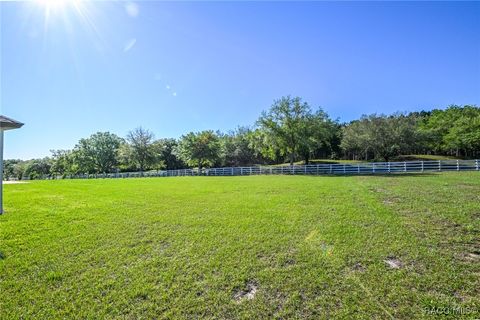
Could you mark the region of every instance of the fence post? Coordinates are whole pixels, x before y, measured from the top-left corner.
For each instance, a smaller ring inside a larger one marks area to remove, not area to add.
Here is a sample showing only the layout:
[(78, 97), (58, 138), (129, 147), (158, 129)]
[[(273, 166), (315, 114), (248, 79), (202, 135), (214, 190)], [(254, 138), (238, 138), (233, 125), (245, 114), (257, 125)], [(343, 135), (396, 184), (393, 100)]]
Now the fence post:
[(457, 159), (456, 161), (457, 171), (461, 170), (460, 169), (459, 164), (459, 160)]
[(404, 163), (404, 172), (407, 172), (407, 164), (405, 160)]
[(357, 164), (357, 172), (360, 173), (360, 164)]
[(421, 161), (421, 172), (424, 172), (424, 161)]
[(234, 170), (232, 166), (231, 170), (231, 174), (233, 177), (234, 173)]
[(478, 158), (476, 161), (475, 159), (475, 164), (477, 172), (479, 169), (479, 164), (478, 160), (479, 162)]
[(375, 163), (373, 163), (372, 166), (372, 173), (375, 173)]
[(332, 174), (332, 164), (330, 164), (330, 174)]
[(441, 160), (438, 160), (438, 171), (441, 171)]
[(304, 173), (306, 176), (307, 172), (307, 167), (305, 164), (304, 169)]
[(345, 175), (346, 171), (346, 166), (347, 165), (343, 164), (343, 172)]
[(391, 170), (391, 166), (389, 161), (388, 163), (388, 171), (390, 174)]

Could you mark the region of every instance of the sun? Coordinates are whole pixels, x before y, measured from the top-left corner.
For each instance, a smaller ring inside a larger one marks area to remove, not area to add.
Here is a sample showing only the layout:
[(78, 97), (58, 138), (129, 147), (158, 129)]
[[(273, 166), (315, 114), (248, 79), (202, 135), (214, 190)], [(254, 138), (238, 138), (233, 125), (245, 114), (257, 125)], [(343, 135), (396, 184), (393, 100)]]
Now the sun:
[(102, 54), (108, 49), (108, 43), (101, 31), (104, 31), (99, 26), (106, 28), (106, 24), (101, 24), (109, 19), (102, 12), (116, 6), (113, 1), (95, 0), (29, 0), (23, 2), (25, 26), (32, 41), (43, 40), (42, 47), (43, 50), (53, 50), (60, 45), (64, 46), (70, 51), (72, 60), (76, 65), (76, 60), (80, 49), (75, 46), (79, 42), (88, 39), (97, 50)]
[(76, 16), (83, 20), (87, 20), (88, 19), (87, 15), (86, 4), (89, 0), (35, 0), (33, 1), (43, 12), (45, 23), (45, 32), (52, 19), (58, 21), (58, 18), (60, 18), (64, 21), (71, 19)]
[[(25, 15), (30, 17), (29, 20), (35, 23), (43, 23), (43, 38), (45, 42), (52, 37), (58, 36), (58, 31), (66, 33), (68, 37), (70, 46), (75, 42), (75, 35), (79, 32), (88, 33), (96, 42), (103, 42), (103, 39), (98, 30), (96, 23), (99, 17), (98, 12), (95, 6), (95, 0), (31, 0), (25, 3), (28, 13)], [(72, 52), (76, 49), (71, 48)], [(101, 44), (96, 43), (99, 47)]]
[(43, 11), (44, 21), (44, 30), (45, 34), (49, 29), (49, 25), (59, 20), (65, 20), (73, 7), (77, 11), (81, 11), (78, 9), (81, 9), (79, 5), (80, 0), (34, 0), (33, 2)]
[(89, 0), (33, 0), (38, 6), (42, 7), (46, 14), (50, 14), (51, 13), (56, 14), (60, 14), (67, 11), (73, 10), (83, 14), (83, 10), (84, 4)]

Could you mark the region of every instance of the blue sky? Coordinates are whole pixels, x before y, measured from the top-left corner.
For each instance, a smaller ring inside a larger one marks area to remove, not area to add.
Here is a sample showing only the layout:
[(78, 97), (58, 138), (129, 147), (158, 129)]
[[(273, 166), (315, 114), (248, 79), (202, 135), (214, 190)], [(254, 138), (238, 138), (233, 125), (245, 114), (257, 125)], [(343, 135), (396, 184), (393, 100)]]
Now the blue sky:
[(25, 2), (1, 2), (1, 113), (26, 123), (22, 129), (6, 133), (5, 157), (25, 159), (49, 155), (49, 149), (72, 148), (79, 139), (98, 131), (110, 131), (122, 136), (135, 127), (142, 126), (153, 131), (157, 137), (177, 137), (186, 132), (206, 129), (225, 130), (254, 123), (261, 111), (268, 108), (274, 99), (288, 94), (301, 96), (313, 106), (321, 106), (334, 118), (349, 121), (363, 114), (441, 108), (454, 104), (480, 104), (480, 2), (474, 2), (200, 2), (74, 2), (57, 5), (54, 0)]

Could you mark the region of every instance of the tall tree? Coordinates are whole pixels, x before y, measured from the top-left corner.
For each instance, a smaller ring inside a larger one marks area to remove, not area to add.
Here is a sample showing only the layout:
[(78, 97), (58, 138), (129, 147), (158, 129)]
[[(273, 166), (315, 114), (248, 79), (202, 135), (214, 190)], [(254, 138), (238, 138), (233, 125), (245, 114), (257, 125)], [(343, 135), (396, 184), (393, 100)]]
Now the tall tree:
[(221, 148), (220, 142), (218, 136), (210, 130), (195, 133), (191, 132), (182, 136), (176, 150), (176, 152), (180, 158), (190, 166), (197, 166), (200, 171), (202, 167), (208, 166), (212, 166), (219, 161)]
[(123, 141), (124, 140), (116, 135), (109, 132), (98, 132), (87, 138), (81, 139), (76, 146), (74, 150), (77, 163), (78, 163), (80, 172), (90, 172), (105, 173), (112, 172), (117, 163), (117, 157), (119, 148)]
[(154, 134), (148, 130), (139, 127), (129, 132), (127, 136), (127, 140), (131, 148), (131, 154), (132, 160), (140, 171), (143, 171), (153, 165), (157, 159), (158, 155), (155, 148), (153, 144), (154, 140)]
[(275, 140), (280, 153), (289, 157), (290, 164), (293, 165), (299, 149), (305, 124), (308, 116), (311, 112), (310, 106), (298, 97), (292, 98), (288, 96), (275, 101), (268, 112), (263, 112), (257, 123), (264, 132), (269, 136), (270, 140)]
[[(327, 142), (333, 128), (327, 114), (320, 109), (313, 114), (311, 107), (299, 97), (294, 97), (286, 96), (274, 102), (268, 112), (263, 112), (257, 123), (259, 127), (264, 133), (263, 139), (270, 150), (266, 153), (273, 155), (278, 151), (282, 155), (287, 156), (292, 166), (297, 156), (301, 155), (307, 164), (310, 156), (315, 149)], [(272, 146), (277, 150), (272, 150)]]

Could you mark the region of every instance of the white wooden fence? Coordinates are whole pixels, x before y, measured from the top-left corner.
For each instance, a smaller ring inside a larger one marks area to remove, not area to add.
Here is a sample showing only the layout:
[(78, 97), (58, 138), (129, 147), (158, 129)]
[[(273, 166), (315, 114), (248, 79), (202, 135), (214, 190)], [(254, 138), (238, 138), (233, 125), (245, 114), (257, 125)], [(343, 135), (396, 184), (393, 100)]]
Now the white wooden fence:
[(163, 170), (142, 172), (132, 172), (97, 174), (84, 174), (65, 177), (72, 179), (113, 178), (146, 177), (198, 176), (234, 176), (257, 175), (355, 175), (378, 174), (415, 173), (430, 172), (453, 171), (479, 171), (480, 164), (480, 160), (437, 160), (435, 161), (415, 161), (393, 162), (367, 162), (336, 164), (317, 164), (285, 166), (264, 166), (209, 168), (200, 170), (196, 169)]

